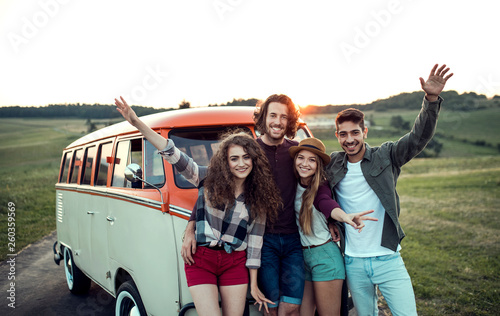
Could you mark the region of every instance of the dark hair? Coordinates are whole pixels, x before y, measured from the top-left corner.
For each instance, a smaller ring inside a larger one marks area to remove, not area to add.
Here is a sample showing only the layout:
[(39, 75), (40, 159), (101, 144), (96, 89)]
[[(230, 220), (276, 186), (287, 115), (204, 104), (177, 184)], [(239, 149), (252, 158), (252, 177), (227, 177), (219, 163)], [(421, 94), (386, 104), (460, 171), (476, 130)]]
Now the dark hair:
[(281, 196), (277, 188), (271, 173), (268, 160), (261, 147), (254, 138), (243, 131), (233, 132), (222, 135), (222, 140), (216, 153), (211, 159), (207, 175), (204, 182), (205, 192), (206, 196), (212, 205), (217, 206), (225, 205), (230, 206), (234, 205), (235, 198), (234, 193), (234, 178), (229, 168), (228, 157), (228, 150), (233, 145), (240, 145), (252, 159), (252, 170), (245, 180), (244, 187), (245, 204), (249, 206), (251, 218), (266, 218), (272, 222), (276, 219), (277, 211), (281, 205)]
[(361, 111), (357, 109), (353, 108), (349, 108), (347, 109), (342, 111), (338, 113), (335, 120), (337, 132), (339, 129), (339, 125), (347, 121), (352, 122), (359, 125), (363, 131), (365, 129), (364, 118), (364, 113)]
[(258, 112), (254, 114), (254, 119), (256, 123), (256, 129), (262, 134), (266, 133), (266, 119), (268, 112), (269, 104), (273, 102), (277, 102), (286, 105), (288, 110), (287, 122), (287, 126), (285, 134), (288, 138), (293, 139), (295, 136), (298, 128), (300, 112), (295, 105), (291, 99), (287, 95), (281, 94), (273, 94), (266, 99), (262, 104), (257, 104), (257, 107), (260, 108)]

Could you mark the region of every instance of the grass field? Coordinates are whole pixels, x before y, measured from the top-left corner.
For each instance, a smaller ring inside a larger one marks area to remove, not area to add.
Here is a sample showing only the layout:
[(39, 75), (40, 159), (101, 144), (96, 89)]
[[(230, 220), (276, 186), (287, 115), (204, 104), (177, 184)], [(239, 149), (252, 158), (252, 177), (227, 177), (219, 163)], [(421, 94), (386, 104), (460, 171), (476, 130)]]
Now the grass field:
[(0, 243), (0, 257), (3, 261), (10, 252), (7, 241), (8, 231), (7, 205), (10, 201), (15, 204), (15, 253), (31, 243), (39, 239), (55, 229), (55, 185), (57, 178), (62, 149), (85, 132), (85, 121), (69, 119), (65, 120), (13, 119), (0, 119), (0, 176), (2, 187), (0, 194), (1, 211), (0, 216), (0, 239), (6, 242)]
[(402, 244), (403, 248), (401, 252), (411, 276), (418, 301), (418, 310), (420, 315), (492, 315), (500, 309), (500, 274), (500, 212), (496, 206), (500, 201), (500, 157), (489, 157), (433, 159), (419, 159), (411, 161), (403, 170), (403, 174), (398, 184), (402, 208), (400, 219), (407, 235)]
[[(402, 254), (412, 279), (417, 301), (419, 315), (491, 315), (500, 310), (500, 212), (496, 206), (500, 204), (500, 157), (496, 148), (488, 148), (458, 141), (441, 140), (444, 144), (442, 158), (430, 159), (415, 159), (405, 166), (398, 185), (402, 205), (401, 222), (407, 235), (402, 244)], [(7, 206), (10, 201), (15, 204), (16, 252), (51, 232), (55, 229), (55, 184), (57, 177), (62, 149), (86, 131), (85, 120), (0, 119), (0, 179), (2, 183), (0, 194), (0, 240), (0, 259), (4, 260), (10, 251), (7, 246), (8, 236)], [(496, 113), (484, 112), (482, 121), (480, 113), (471, 114), (470, 121), (478, 125), (454, 129), (443, 119), (437, 132), (447, 131), (457, 136), (465, 134), (473, 140), (483, 139), (495, 144), (499, 143), (500, 127), (493, 121), (499, 117)], [(314, 130), (315, 135), (325, 141), (328, 151), (339, 150), (338, 144), (331, 130)], [(385, 113), (379, 116), (375, 115), (377, 125), (387, 130), (391, 114)], [(369, 134), (368, 141), (373, 147), (390, 138)], [(413, 123), (415, 112), (399, 113)]]
[[(500, 119), (500, 109), (495, 109), (491, 108), (474, 112), (453, 112), (447, 111), (444, 105), (439, 117), (435, 139), (444, 145), (439, 157), (469, 157), (487, 155), (496, 155), (500, 154), (500, 125), (498, 122)], [(369, 127), (367, 142), (373, 146), (378, 145), (385, 141), (394, 141), (400, 138), (407, 131), (397, 131), (390, 126), (390, 121), (392, 116), (399, 115), (406, 121), (410, 122), (410, 127), (413, 123), (419, 111), (376, 112), (372, 111), (368, 111), (364, 114), (366, 119), (373, 117), (376, 125)], [(313, 131), (315, 136), (323, 140), (327, 148), (327, 152), (341, 149), (337, 141), (334, 137), (334, 127), (326, 129), (314, 129)], [(319, 118), (330, 121), (333, 126), (336, 114), (319, 115), (305, 116), (305, 121)], [(483, 142), (490, 145), (477, 146), (474, 142)]]

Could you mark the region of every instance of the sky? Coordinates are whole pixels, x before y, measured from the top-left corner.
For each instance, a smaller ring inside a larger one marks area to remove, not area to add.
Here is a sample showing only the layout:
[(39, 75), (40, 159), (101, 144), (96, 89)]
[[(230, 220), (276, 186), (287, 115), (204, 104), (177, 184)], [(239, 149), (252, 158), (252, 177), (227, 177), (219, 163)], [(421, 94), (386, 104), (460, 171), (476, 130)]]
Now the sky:
[(444, 89), (480, 93), (490, 97), (500, 94), (500, 46), (498, 38), (500, 2), (488, 0), (469, 1), (393, 0), (339, 1), (251, 0), (166, 0), (160, 1), (98, 0), (0, 0), (0, 106), (40, 106), (69, 103), (112, 104), (115, 97), (122, 95), (132, 104), (162, 108), (176, 108), (184, 99), (194, 107), (225, 103), (239, 97), (263, 99), (274, 93), (286, 93), (298, 105), (363, 104), (402, 93), (420, 90), (419, 77), (427, 78), (434, 63), (447, 64), (454, 74)]

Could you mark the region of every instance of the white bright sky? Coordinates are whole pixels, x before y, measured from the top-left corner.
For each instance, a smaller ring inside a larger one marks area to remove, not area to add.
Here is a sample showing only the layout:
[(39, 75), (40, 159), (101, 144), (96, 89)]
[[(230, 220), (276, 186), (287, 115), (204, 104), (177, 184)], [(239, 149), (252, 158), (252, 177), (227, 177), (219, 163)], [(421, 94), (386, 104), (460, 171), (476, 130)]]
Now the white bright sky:
[(112, 104), (115, 97), (123, 95), (133, 104), (158, 107), (175, 108), (184, 99), (196, 106), (227, 102), (235, 98), (265, 98), (272, 93), (286, 93), (300, 106), (310, 105), (366, 103), (400, 93), (420, 90), (419, 76), (426, 78), (435, 63), (446, 63), (455, 74), (444, 89), (461, 93), (472, 91), (490, 96), (500, 93), (500, 45), (498, 41), (500, 2), (488, 0), (469, 1), (397, 0), (341, 1), (247, 0), (136, 1), (102, 0), (0, 0), (0, 106), (39, 106), (65, 103)]

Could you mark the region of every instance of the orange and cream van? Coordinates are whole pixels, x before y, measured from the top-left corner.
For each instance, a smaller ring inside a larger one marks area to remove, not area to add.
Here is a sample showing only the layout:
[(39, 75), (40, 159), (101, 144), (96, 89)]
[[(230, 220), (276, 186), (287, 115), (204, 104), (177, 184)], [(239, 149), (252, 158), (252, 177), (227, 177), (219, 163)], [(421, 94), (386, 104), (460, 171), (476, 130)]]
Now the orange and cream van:
[[(63, 150), (59, 176), (56, 186), (56, 210), (57, 240), (54, 246), (54, 258), (56, 263), (63, 262), (69, 290), (75, 294), (88, 292), (92, 280), (116, 298), (115, 315), (196, 315), (185, 277), (183, 260), (180, 254), (183, 233), (197, 197), (197, 189), (191, 184), (158, 154), (156, 149), (128, 122), (122, 122), (91, 133), (75, 141)], [(142, 117), (143, 121), (154, 130), (163, 136), (174, 140), (177, 147), (189, 155), (200, 165), (207, 165), (218, 145), (218, 137), (223, 131), (237, 127), (245, 129), (257, 137), (253, 119), (254, 107), (225, 106), (169, 111)], [(300, 140), (312, 134), (302, 121), (296, 139)], [(245, 314), (261, 315), (250, 302)]]

